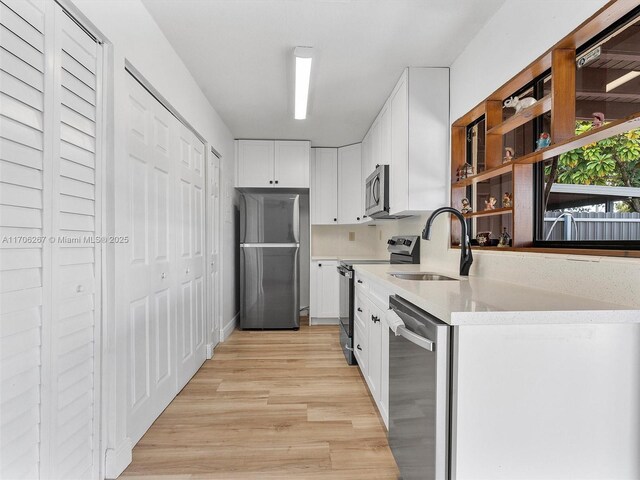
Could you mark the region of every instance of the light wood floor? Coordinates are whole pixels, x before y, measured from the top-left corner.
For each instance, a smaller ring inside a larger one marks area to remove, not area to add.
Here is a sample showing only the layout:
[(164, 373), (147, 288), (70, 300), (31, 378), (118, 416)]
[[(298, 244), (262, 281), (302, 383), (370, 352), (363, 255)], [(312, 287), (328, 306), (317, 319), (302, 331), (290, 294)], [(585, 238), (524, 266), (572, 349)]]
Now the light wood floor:
[(337, 326), (304, 326), (297, 332), (258, 332), (236, 331), (227, 341), (216, 348), (213, 360), (206, 362), (196, 375), (156, 421), (134, 449), (132, 463), (120, 478), (132, 479), (194, 480), (199, 479), (251, 480), (274, 479), (341, 479), (345, 480), (398, 479), (398, 471), (386, 439), (386, 431), (357, 367), (347, 366), (339, 345)]

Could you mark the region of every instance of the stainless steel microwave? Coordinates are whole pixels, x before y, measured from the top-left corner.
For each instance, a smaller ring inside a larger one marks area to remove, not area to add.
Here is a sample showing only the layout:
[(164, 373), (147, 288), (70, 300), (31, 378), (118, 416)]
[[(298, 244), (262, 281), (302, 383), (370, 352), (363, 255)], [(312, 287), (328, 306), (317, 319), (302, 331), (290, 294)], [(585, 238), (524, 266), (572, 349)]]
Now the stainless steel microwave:
[(366, 215), (372, 218), (389, 218), (389, 165), (378, 165), (373, 173), (367, 177), (365, 187), (365, 211)]

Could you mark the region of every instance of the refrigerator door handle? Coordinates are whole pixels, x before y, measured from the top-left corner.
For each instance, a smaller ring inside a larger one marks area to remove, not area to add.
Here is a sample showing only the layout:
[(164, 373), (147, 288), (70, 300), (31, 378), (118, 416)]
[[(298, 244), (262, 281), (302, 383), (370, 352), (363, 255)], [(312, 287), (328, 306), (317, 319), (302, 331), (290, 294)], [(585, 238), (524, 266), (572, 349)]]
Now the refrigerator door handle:
[(299, 243), (241, 243), (240, 246), (242, 248), (285, 248), (289, 247), (293, 248), (295, 247), (299, 247)]
[(296, 243), (300, 241), (299, 238), (299, 195), (296, 195), (295, 198), (294, 202), (293, 223), (293, 232), (294, 238)]

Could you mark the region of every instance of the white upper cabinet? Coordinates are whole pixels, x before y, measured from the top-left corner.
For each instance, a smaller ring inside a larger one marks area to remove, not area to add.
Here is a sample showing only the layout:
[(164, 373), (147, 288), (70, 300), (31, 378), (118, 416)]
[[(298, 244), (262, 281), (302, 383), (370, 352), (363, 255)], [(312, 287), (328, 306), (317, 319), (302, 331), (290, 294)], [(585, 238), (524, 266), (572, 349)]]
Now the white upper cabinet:
[(274, 172), (275, 145), (273, 141), (243, 140), (238, 140), (238, 168), (237, 187), (266, 187), (273, 186)]
[(310, 142), (306, 141), (275, 141), (275, 153), (274, 182), (277, 187), (286, 188), (309, 188), (309, 168)]
[[(449, 68), (412, 67), (405, 70), (362, 142), (362, 182), (372, 173), (377, 165), (389, 164), (390, 188), (390, 215), (413, 215), (436, 209), (448, 203), (448, 185), (449, 119)], [(365, 217), (364, 221), (371, 220)]]
[(391, 136), (392, 132), (391, 115), (391, 110), (389, 107), (389, 102), (387, 102), (380, 114), (379, 125), (380, 123), (379, 132), (379, 139), (378, 144), (379, 152), (378, 156), (379, 164), (391, 164)]
[(338, 148), (314, 148), (311, 161), (312, 181), (310, 192), (311, 206), (311, 224), (316, 225), (338, 224)]
[(308, 141), (241, 140), (240, 140), (237, 143), (237, 187), (270, 187), (293, 188), (309, 188), (309, 155), (310, 145)]
[(363, 195), (362, 164), (361, 145), (360, 143), (344, 147), (338, 148), (338, 224), (354, 224), (358, 223), (362, 220), (363, 210)]
[(409, 180), (408, 149), (408, 132), (409, 130), (407, 76), (405, 71), (391, 96), (390, 104), (391, 116), (391, 135), (390, 182), (390, 212), (396, 213), (404, 210), (408, 210), (408, 184)]
[(416, 214), (435, 209), (448, 204), (448, 177), (447, 173), (449, 144), (448, 140), (449, 118), (449, 68), (408, 68), (403, 73), (390, 98), (391, 120), (390, 184), (390, 215)]

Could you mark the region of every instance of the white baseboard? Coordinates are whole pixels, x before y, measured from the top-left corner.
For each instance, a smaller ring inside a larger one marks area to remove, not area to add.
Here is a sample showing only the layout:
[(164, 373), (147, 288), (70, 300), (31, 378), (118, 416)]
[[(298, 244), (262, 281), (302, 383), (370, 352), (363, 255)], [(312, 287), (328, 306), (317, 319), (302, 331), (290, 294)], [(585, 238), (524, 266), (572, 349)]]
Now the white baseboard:
[(220, 341), (223, 342), (232, 334), (236, 327), (239, 317), (239, 313), (234, 316), (234, 317), (231, 321), (226, 324), (221, 330), (220, 335)]
[(212, 359), (214, 352), (214, 345), (212, 344), (207, 344), (206, 347), (206, 357), (208, 360)]
[(310, 320), (310, 325), (339, 325), (340, 321), (339, 322), (339, 318), (325, 318), (311, 317)]
[(126, 468), (132, 461), (132, 454), (133, 446), (131, 438), (127, 437), (114, 449), (107, 449), (105, 457), (105, 479), (116, 479)]

